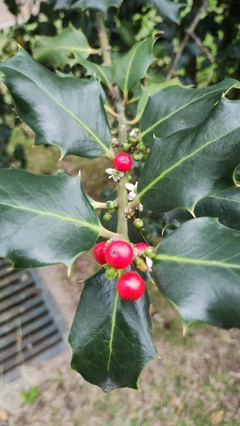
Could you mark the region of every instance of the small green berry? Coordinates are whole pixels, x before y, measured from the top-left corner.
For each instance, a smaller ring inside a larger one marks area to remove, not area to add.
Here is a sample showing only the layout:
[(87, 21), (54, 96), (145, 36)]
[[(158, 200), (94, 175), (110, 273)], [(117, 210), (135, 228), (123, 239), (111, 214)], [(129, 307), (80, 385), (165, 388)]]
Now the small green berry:
[(134, 220), (134, 226), (138, 229), (142, 229), (144, 225), (143, 221), (140, 219), (138, 218)]
[(110, 212), (106, 212), (103, 216), (103, 220), (107, 222), (109, 222), (112, 218), (112, 214)]
[(125, 143), (121, 145), (121, 148), (123, 152), (128, 152), (131, 145), (127, 143)]
[(138, 142), (137, 138), (136, 138), (129, 136), (128, 141), (130, 142), (128, 143), (135, 144)]
[(146, 148), (144, 144), (143, 143), (139, 143), (137, 146), (137, 148), (140, 152), (144, 152)]
[(148, 156), (147, 152), (146, 154), (145, 152), (142, 157), (142, 160), (145, 161), (147, 160)]
[(139, 161), (140, 158), (139, 153), (134, 153), (132, 156), (133, 160), (135, 161)]
[(141, 259), (140, 257), (136, 259), (135, 262), (137, 266), (142, 272), (146, 272), (148, 268), (147, 267), (146, 263), (145, 262), (142, 258)]
[(150, 246), (144, 251), (144, 255), (152, 259), (156, 256), (157, 252), (156, 248), (151, 246)]
[(106, 206), (108, 210), (110, 210), (114, 211), (115, 207), (115, 202), (111, 200), (110, 200), (106, 202)]

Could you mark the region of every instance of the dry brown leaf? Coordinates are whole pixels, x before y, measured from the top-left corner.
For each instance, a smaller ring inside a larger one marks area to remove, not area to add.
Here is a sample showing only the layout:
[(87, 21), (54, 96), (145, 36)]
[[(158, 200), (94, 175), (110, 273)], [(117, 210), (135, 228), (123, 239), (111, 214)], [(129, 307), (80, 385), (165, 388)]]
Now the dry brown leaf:
[(213, 412), (211, 415), (210, 419), (211, 425), (216, 425), (221, 423), (223, 419), (224, 411), (225, 410), (221, 410), (217, 412)]

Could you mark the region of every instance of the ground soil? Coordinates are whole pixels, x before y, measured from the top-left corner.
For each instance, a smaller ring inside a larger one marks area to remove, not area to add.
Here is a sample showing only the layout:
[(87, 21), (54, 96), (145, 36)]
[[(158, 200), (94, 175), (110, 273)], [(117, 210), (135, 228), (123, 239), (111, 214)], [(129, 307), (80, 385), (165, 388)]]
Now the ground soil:
[[(150, 289), (153, 298), (152, 313), (154, 323), (153, 334), (155, 345), (162, 359), (150, 362), (141, 375), (140, 384), (141, 393), (130, 389), (115, 390), (109, 394), (104, 394), (101, 389), (89, 384), (79, 375), (68, 368), (72, 354), (69, 349), (48, 361), (38, 365), (25, 364), (19, 368), (20, 378), (8, 384), (2, 381), (0, 389), (0, 426), (88, 426), (120, 425), (141, 426), (172, 426), (179, 425), (204, 426), (217, 424), (231, 426), (240, 424), (240, 371), (239, 330), (226, 331), (199, 325), (192, 330), (187, 338), (182, 337), (180, 319), (171, 306), (159, 299), (155, 289)], [(51, 266), (40, 269), (41, 276), (56, 302), (69, 328), (71, 324), (82, 286), (82, 280), (92, 274), (97, 267), (90, 254), (85, 254), (74, 266), (72, 276), (68, 280), (64, 266)], [(21, 393), (38, 386), (40, 395), (33, 404), (28, 406)]]

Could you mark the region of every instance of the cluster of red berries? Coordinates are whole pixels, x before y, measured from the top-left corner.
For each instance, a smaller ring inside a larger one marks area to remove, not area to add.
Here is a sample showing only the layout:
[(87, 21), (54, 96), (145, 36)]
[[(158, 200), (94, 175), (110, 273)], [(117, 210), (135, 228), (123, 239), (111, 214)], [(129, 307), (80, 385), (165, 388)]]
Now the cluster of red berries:
[[(99, 243), (94, 247), (93, 252), (94, 257), (97, 262), (103, 265), (109, 265), (113, 268), (117, 270), (122, 270), (128, 267), (132, 263), (134, 259), (134, 248), (138, 251), (142, 251), (146, 250), (149, 246), (145, 243), (140, 243), (136, 244), (133, 248), (128, 242), (121, 240), (116, 240), (107, 244), (104, 241)], [(144, 294), (145, 288), (145, 284), (143, 278), (139, 274), (134, 271), (129, 271), (122, 274), (118, 280), (116, 289), (120, 297), (125, 300), (129, 300), (133, 301), (138, 299)]]

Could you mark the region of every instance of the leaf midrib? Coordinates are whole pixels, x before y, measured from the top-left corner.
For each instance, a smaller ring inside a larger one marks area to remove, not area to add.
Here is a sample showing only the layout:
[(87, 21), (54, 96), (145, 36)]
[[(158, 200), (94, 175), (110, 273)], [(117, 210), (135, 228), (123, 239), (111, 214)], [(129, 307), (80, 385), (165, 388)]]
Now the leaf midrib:
[(53, 47), (36, 47), (34, 50), (36, 54), (37, 51), (44, 50), (57, 50), (61, 49), (62, 50), (76, 51), (80, 51), (91, 52), (92, 50), (92, 48), (90, 47), (82, 48), (70, 46), (57, 46), (57, 45)]
[(83, 221), (69, 217), (50, 212), (46, 212), (28, 207), (22, 206), (18, 206), (8, 203), (0, 202), (0, 206), (6, 206), (11, 208), (14, 209), (27, 211), (31, 213), (35, 213), (39, 215), (52, 217), (56, 219), (60, 219), (60, 220), (77, 224), (91, 229), (98, 233), (100, 232), (100, 227), (96, 225), (91, 224), (88, 222)]
[(236, 269), (240, 269), (240, 265), (238, 264), (225, 263), (221, 261), (207, 260), (197, 259), (191, 258), (187, 258), (176, 256), (165, 255), (161, 254), (157, 254), (155, 258), (156, 260), (173, 262), (180, 263), (185, 263), (197, 265), (212, 267), (220, 267), (229, 269), (230, 268)]

